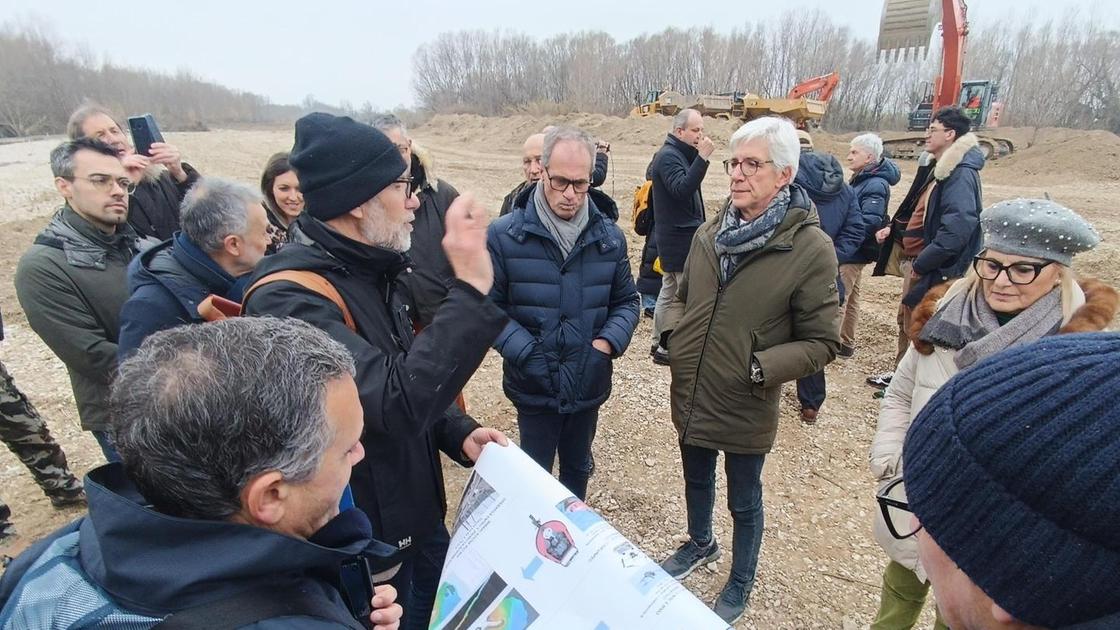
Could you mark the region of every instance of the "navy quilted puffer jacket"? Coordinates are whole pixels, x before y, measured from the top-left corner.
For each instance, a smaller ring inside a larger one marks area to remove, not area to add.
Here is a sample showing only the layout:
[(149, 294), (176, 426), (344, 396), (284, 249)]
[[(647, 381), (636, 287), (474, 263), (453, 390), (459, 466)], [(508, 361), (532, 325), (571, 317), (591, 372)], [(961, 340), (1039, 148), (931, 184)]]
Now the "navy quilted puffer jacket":
[[(538, 216), (531, 194), (523, 205), (489, 225), (488, 244), (494, 266), (494, 282), (490, 297), (512, 318), (494, 345), (504, 358), (504, 392), (519, 409), (563, 413), (573, 413), (597, 407), (607, 399), (611, 391), (612, 359), (625, 352), (639, 319), (639, 299), (631, 273), (625, 238), (617, 225), (606, 219), (593, 202), (589, 202), (589, 222), (565, 260), (558, 245)], [(591, 347), (594, 338), (605, 338), (613, 350), (611, 357)]]

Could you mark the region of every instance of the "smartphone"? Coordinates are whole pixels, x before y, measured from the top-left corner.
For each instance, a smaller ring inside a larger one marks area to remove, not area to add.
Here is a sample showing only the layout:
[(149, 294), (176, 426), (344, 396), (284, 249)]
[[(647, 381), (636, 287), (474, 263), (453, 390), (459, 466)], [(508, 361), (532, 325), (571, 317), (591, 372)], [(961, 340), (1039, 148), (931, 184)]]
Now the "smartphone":
[(372, 600), (374, 593), (374, 586), (371, 575), (370, 565), (365, 557), (358, 556), (340, 565), (340, 591), (352, 615), (358, 620), (367, 625), (369, 624), (369, 616), (372, 611)]
[(164, 139), (153, 117), (150, 113), (139, 116), (128, 117), (128, 121), (135, 149), (138, 154), (150, 156), (150, 149), (152, 144), (157, 142), (163, 143)]

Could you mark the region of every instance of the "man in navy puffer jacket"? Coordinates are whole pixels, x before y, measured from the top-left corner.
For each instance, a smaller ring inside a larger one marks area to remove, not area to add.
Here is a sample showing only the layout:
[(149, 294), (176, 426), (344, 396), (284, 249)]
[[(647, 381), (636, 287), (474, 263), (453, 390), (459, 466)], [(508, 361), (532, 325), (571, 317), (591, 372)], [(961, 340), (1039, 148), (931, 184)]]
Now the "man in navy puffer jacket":
[(494, 282), (490, 296), (512, 319), (494, 344), (504, 359), (504, 390), (517, 409), (522, 449), (550, 473), (558, 452), (561, 482), (579, 498), (584, 499), (592, 466), (591, 445), (595, 432), (599, 408), (611, 392), (612, 361), (626, 350), (639, 319), (639, 299), (630, 268), (625, 239), (619, 227), (607, 219), (588, 195), (595, 147), (591, 137), (579, 129), (556, 127), (546, 135), (542, 159), (544, 173), (540, 181), (517, 198), (513, 211), (490, 225), (487, 238), (494, 269)]
[[(856, 257), (864, 235), (864, 226), (855, 192), (845, 180), (841, 166), (835, 157), (825, 153), (810, 151), (801, 153), (795, 183), (804, 189), (816, 207), (821, 229), (826, 232), (833, 242), (837, 259), (841, 265), (852, 262)], [(825, 400), (826, 392), (825, 375), (823, 371), (797, 380), (798, 397), (801, 405), (801, 420), (808, 424), (815, 423), (818, 411)], [(838, 281), (841, 304), (845, 298), (842, 283)]]

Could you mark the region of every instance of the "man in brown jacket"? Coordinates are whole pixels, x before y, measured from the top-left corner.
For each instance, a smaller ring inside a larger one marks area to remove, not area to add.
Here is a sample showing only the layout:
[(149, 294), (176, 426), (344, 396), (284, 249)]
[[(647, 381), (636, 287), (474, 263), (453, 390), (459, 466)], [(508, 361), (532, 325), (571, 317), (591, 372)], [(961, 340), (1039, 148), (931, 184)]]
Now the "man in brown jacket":
[(831, 240), (820, 228), (816, 210), (803, 190), (792, 183), (798, 167), (799, 145), (795, 127), (784, 118), (766, 117), (746, 123), (730, 139), (731, 158), (723, 163), (730, 178), (730, 204), (699, 228), (693, 240), (677, 296), (683, 316), (668, 325), (672, 373), (671, 396), (672, 418), (678, 432), (684, 474), (689, 540), (661, 564), (674, 577), (683, 578), (698, 566), (716, 559), (720, 552), (711, 527), (715, 490), (715, 467), (718, 451), (725, 451), (729, 506), (734, 520), (731, 576), (714, 603), (715, 612), (731, 625), (743, 614), (752, 589), (763, 530), (761, 469), (776, 436), (781, 384), (822, 370), (838, 352), (840, 315), (836, 279), (837, 262)]

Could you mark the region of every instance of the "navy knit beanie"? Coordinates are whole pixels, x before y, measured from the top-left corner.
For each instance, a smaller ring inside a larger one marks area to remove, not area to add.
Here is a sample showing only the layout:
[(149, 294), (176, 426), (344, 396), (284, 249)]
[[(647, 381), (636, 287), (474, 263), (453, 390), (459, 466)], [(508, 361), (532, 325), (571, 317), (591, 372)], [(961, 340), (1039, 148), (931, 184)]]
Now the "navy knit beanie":
[(994, 355), (953, 377), (935, 394), (910, 427), (904, 448), (906, 494), (911, 507), (928, 534), (977, 586), (1019, 621), (1051, 628), (1081, 623), (1120, 613), (1120, 335), (1112, 333), (1056, 335)]
[(316, 112), (302, 117), (295, 123), (295, 142), (288, 160), (297, 174), (307, 213), (324, 221), (343, 215), (376, 195), (404, 174), (406, 165), (397, 148), (384, 134), (372, 127), (349, 118)]

